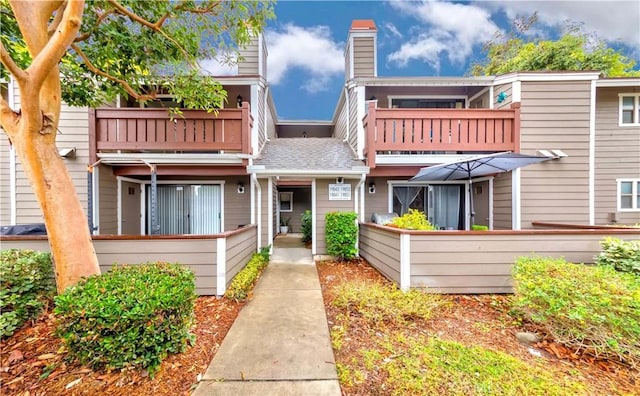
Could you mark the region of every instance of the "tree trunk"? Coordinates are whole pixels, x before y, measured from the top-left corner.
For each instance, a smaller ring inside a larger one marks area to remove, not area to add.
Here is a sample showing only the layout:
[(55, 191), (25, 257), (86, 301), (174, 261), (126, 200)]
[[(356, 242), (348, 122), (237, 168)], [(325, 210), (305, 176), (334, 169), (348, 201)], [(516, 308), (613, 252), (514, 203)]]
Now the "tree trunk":
[[(81, 278), (100, 273), (97, 257), (93, 247), (87, 219), (76, 192), (73, 182), (63, 161), (59, 155), (54, 141), (50, 136), (34, 134), (27, 131), (21, 131), (13, 138), (13, 144), (43, 212), (50, 246), (55, 263), (55, 269), (58, 292), (62, 292), (66, 288), (77, 283)], [(24, 139), (23, 136), (31, 136), (31, 139)]]

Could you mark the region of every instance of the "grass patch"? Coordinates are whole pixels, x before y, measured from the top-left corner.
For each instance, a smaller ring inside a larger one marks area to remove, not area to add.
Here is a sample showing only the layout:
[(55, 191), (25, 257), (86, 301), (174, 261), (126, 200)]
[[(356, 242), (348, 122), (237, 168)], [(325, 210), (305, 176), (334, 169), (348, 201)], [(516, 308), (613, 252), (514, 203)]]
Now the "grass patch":
[(377, 283), (355, 282), (347, 282), (334, 287), (335, 298), (332, 303), (335, 307), (343, 310), (350, 315), (365, 319), (372, 328), (387, 324), (397, 325), (410, 323), (418, 319), (426, 320), (432, 317), (434, 311), (443, 305), (443, 301), (438, 295), (425, 293), (414, 289), (404, 292), (393, 285), (385, 285)]
[(386, 375), (386, 380), (380, 392), (392, 395), (420, 394), (427, 395), (580, 395), (586, 393), (584, 385), (570, 378), (562, 378), (542, 367), (533, 366), (507, 354), (475, 346), (466, 346), (457, 342), (443, 340), (436, 337), (415, 336), (407, 337), (402, 332), (394, 332), (378, 342), (377, 349), (360, 351), (362, 367), (348, 367), (351, 373), (372, 368)]

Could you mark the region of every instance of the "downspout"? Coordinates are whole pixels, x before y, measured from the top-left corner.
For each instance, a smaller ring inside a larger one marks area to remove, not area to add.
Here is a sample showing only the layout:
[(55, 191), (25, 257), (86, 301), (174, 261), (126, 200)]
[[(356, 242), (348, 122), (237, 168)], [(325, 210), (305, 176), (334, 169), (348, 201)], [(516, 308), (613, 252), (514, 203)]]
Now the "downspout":
[[(10, 197), (10, 225), (17, 225), (17, 172), (16, 153), (13, 145), (10, 141), (9, 158)], [(13, 77), (10, 77), (7, 85), (8, 97), (8, 104), (11, 109), (15, 109), (15, 81)]]
[[(362, 172), (360, 179), (355, 188), (355, 212), (360, 214), (360, 221), (364, 223), (364, 194), (363, 185), (366, 179), (366, 174)], [(356, 237), (356, 254), (359, 255), (359, 234)], [(356, 217), (356, 224), (358, 221)]]
[(93, 186), (94, 178), (94, 170), (97, 165), (102, 161), (99, 160), (92, 164), (87, 167), (87, 210), (88, 224), (91, 235), (98, 229), (94, 224), (94, 190)]
[(261, 186), (255, 173), (251, 173), (251, 179), (257, 190), (257, 222), (256, 220), (257, 228), (257, 251), (262, 247), (261, 240), (261, 230), (262, 228), (261, 223), (262, 217), (261, 198), (262, 194), (261, 190)]
[(361, 188), (366, 179), (366, 173), (362, 173), (360, 179), (355, 188), (355, 194), (354, 211), (360, 214), (360, 221), (364, 221), (364, 195), (361, 190)]

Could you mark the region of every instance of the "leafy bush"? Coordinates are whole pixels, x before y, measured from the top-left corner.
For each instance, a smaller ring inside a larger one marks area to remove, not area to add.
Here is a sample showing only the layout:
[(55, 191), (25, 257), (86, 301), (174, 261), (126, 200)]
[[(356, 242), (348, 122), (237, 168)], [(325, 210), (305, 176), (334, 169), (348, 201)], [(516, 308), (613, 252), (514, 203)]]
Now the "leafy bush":
[(45, 252), (38, 252), (31, 250), (24, 250), (13, 249), (0, 251), (0, 338), (9, 337), (28, 320), (36, 319), (55, 294), (55, 285), (53, 267), (50, 254)]
[(514, 302), (516, 309), (522, 311), (527, 319), (542, 325), (557, 341), (577, 350), (583, 349), (597, 356), (615, 357), (632, 365), (640, 364), (640, 278), (631, 274), (621, 273), (608, 266), (588, 266), (568, 263), (563, 259), (541, 258), (519, 258), (514, 268), (515, 292)]
[(385, 285), (377, 283), (355, 282), (345, 282), (336, 286), (333, 291), (335, 295), (332, 305), (348, 312), (349, 314), (364, 318), (373, 327), (386, 324), (405, 324), (418, 319), (429, 319), (437, 308), (445, 304), (438, 294), (430, 294), (414, 289), (404, 292), (393, 285)]
[(476, 231), (488, 231), (489, 229), (489, 227), (484, 225), (475, 225), (475, 224), (471, 226), (471, 230)]
[(262, 272), (266, 267), (269, 261), (269, 247), (263, 247), (259, 253), (255, 253), (247, 264), (233, 279), (229, 287), (225, 292), (225, 297), (237, 301), (245, 300), (248, 296), (250, 291)]
[(603, 250), (596, 258), (596, 263), (599, 265), (605, 265), (610, 266), (621, 272), (630, 272), (640, 276), (640, 240), (630, 241), (624, 241), (617, 238), (607, 237), (600, 242)]
[(167, 354), (181, 352), (193, 338), (189, 331), (194, 321), (195, 277), (192, 271), (182, 265), (157, 262), (130, 266), (117, 266), (107, 273), (89, 278), (75, 286), (68, 288), (63, 294), (56, 297), (57, 335), (62, 338), (71, 356), (90, 367), (111, 369), (132, 366), (146, 368), (153, 374)]
[(356, 245), (358, 234), (358, 228), (356, 223), (357, 215), (355, 212), (328, 212), (325, 217), (325, 235), (327, 247), (327, 252), (331, 255), (341, 260), (349, 260), (354, 258), (357, 252)]
[(409, 211), (403, 215), (399, 217), (393, 218), (390, 225), (398, 228), (412, 230), (437, 230), (427, 219), (424, 213), (418, 210), (414, 209), (409, 209)]
[(312, 213), (310, 210), (306, 210), (301, 216), (301, 226), (302, 238), (302, 242), (308, 242), (312, 240)]

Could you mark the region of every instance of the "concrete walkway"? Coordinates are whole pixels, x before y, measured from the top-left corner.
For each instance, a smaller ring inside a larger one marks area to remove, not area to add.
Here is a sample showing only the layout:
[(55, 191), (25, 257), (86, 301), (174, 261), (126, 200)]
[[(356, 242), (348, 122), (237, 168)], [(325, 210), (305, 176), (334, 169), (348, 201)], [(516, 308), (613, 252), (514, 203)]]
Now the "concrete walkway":
[(318, 276), (309, 249), (291, 242), (290, 236), (279, 244), (277, 239), (269, 265), (257, 283), (252, 300), (242, 309), (201, 381), (194, 392), (193, 396), (214, 395), (315, 395), (340, 396), (340, 392)]

